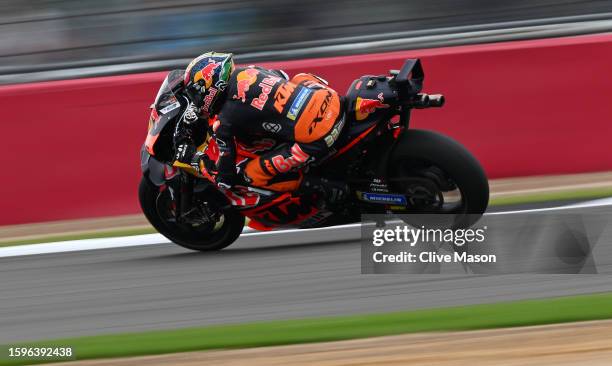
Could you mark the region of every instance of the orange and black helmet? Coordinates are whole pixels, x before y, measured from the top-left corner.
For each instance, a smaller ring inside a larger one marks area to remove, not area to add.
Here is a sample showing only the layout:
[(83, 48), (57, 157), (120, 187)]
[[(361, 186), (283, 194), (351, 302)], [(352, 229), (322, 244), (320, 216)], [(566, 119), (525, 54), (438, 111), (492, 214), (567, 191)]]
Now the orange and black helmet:
[(190, 63), (185, 71), (184, 82), (186, 88), (193, 97), (194, 101), (200, 108), (203, 115), (208, 116), (215, 114), (218, 108), (217, 101), (219, 101), (224, 93), (231, 74), (234, 69), (233, 55), (229, 53), (225, 53), (207, 52), (197, 57)]

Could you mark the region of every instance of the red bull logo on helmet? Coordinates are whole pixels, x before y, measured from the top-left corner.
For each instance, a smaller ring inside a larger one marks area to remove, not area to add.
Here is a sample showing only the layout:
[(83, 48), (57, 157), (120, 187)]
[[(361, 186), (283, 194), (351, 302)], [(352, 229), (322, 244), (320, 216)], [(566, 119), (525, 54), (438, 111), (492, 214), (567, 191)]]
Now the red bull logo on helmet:
[(213, 76), (216, 69), (222, 64), (219, 62), (215, 62), (211, 59), (208, 60), (209, 63), (203, 68), (197, 72), (194, 76), (193, 82), (197, 84), (200, 80), (204, 80), (204, 85), (206, 89), (210, 88), (213, 80)]
[(389, 108), (390, 106), (384, 103), (383, 93), (379, 93), (377, 97), (379, 99), (365, 99), (357, 96), (355, 109), (356, 111), (356, 119), (359, 121), (366, 119), (369, 115), (369, 114), (374, 113), (377, 109), (382, 108)]
[(233, 99), (240, 99), (244, 103), (246, 99), (246, 92), (249, 90), (250, 86), (256, 82), (259, 71), (253, 68), (247, 68), (239, 73), (236, 77), (237, 81), (237, 93), (233, 97)]

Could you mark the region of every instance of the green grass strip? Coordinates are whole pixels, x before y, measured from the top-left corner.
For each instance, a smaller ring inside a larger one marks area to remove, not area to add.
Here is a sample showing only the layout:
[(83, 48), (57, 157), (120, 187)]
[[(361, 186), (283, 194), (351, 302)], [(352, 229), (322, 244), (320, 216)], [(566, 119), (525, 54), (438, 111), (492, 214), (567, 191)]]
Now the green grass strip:
[[(378, 314), (262, 322), (236, 325), (228, 325), (86, 337), (35, 342), (27, 345), (50, 346), (73, 346), (78, 360), (88, 359), (160, 354), (213, 349), (229, 349), (343, 340), (418, 332), (471, 330), (605, 319), (612, 319), (612, 292), (589, 295), (456, 307)], [(19, 364), (7, 362), (4, 358), (2, 365)]]

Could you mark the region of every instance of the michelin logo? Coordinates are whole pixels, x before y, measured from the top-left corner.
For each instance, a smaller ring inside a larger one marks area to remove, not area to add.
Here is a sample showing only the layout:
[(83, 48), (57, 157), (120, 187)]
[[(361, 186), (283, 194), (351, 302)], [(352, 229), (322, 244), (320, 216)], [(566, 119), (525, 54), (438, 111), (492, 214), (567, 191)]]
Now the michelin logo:
[(287, 118), (288, 118), (295, 121), (296, 118), (311, 92), (310, 91), (310, 90), (306, 88), (302, 88), (295, 99), (294, 100), (287, 114)]
[(405, 196), (401, 195), (389, 194), (367, 193), (362, 193), (362, 200), (378, 203), (387, 204), (406, 205), (407, 201)]

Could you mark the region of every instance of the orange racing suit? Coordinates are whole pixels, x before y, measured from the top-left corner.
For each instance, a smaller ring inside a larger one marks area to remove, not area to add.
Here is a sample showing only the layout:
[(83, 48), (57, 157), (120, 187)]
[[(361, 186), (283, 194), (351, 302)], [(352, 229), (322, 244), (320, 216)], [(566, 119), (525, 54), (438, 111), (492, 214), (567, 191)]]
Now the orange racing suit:
[(220, 150), (217, 166), (220, 181), (235, 181), (237, 170), (235, 161), (236, 151), (236, 140), (249, 144), (263, 138), (270, 138), (278, 143), (270, 150), (263, 152), (259, 157), (248, 162), (244, 170), (245, 178), (250, 185), (276, 191), (292, 191), (298, 188), (302, 179), (301, 168), (312, 162), (326, 157), (341, 131), (344, 124), (344, 111), (342, 99), (324, 80), (310, 74), (298, 74), (289, 81), (283, 72), (264, 69), (259, 67), (251, 66), (234, 70), (228, 82), (225, 99), (218, 113), (218, 121), (213, 126), (214, 135)]

